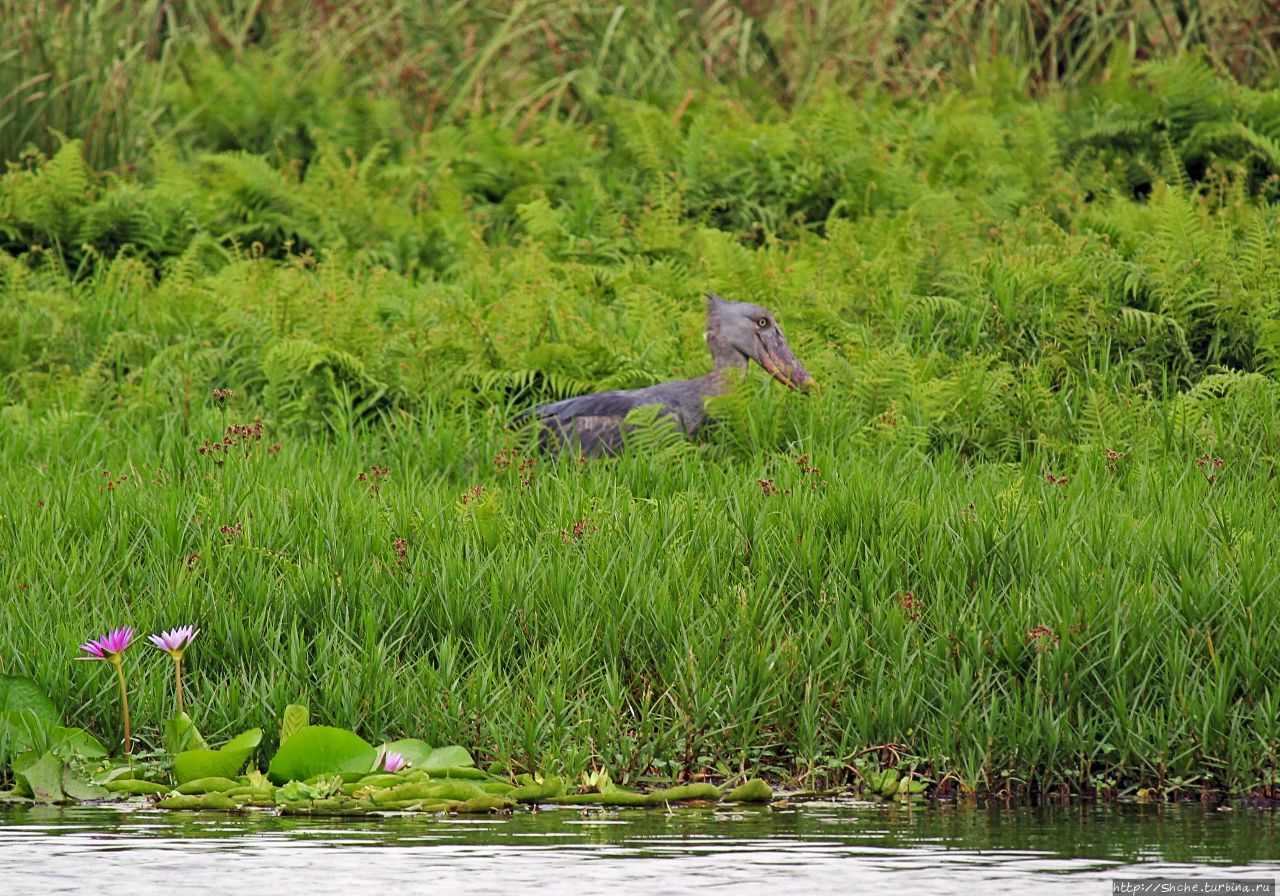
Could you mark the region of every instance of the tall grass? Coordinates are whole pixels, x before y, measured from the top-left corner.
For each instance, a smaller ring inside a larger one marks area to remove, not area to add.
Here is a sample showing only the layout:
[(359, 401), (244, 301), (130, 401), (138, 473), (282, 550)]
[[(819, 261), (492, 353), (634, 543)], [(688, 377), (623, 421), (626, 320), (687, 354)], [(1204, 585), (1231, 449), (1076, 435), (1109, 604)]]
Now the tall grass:
[(1083, 85), (1108, 77), (1114, 55), (1141, 60), (1195, 50), (1242, 82), (1266, 86), (1274, 80), (1279, 15), (1265, 0), (1070, 0), (1066, 2), (820, 2), (701, 0), (693, 5), (660, 0), (610, 6), (574, 0), (517, 0), (496, 4), (368, 0), (339, 4), (273, 0), (188, 0), (123, 4), (115, 0), (6, 2), (0, 10), (11, 24), (0, 40), (0, 155), (11, 160), (30, 145), (49, 152), (63, 135), (84, 140), (89, 160), (100, 167), (134, 164), (156, 138), (178, 133), (187, 140), (296, 153), (314, 149), (314, 129), (341, 125), (331, 105), (394, 106), (412, 129), (428, 132), (435, 123), (490, 112), (522, 127), (539, 117), (591, 120), (601, 97), (622, 96), (677, 103), (683, 95), (729, 90), (752, 102), (803, 103), (832, 83), (855, 95), (874, 85), (911, 95), (964, 83), (974, 72), (1005, 63), (1016, 81), (1034, 89)]
[[(748, 767), (817, 784), (849, 782), (855, 757), (870, 746), (892, 743), (923, 773), (976, 789), (1038, 792), (1252, 790), (1274, 774), (1279, 719), (1272, 670), (1280, 659), (1274, 527), (1268, 468), (1257, 455), (1231, 455), (1220, 468), (1161, 451), (1111, 461), (1099, 450), (1062, 464), (968, 465), (950, 451), (928, 456), (902, 447), (859, 448), (833, 397), (804, 412), (805, 462), (780, 453), (729, 463), (712, 454), (521, 469), (497, 420), (434, 412), (393, 432), (316, 441), (267, 430), (214, 457), (198, 449), (240, 413), (203, 408), (189, 432), (124, 420), (94, 427), (66, 417), (23, 432), (6, 429), (6, 598), (0, 646), (5, 671), (34, 675), (79, 723), (110, 731), (105, 685), (69, 659), (84, 634), (125, 619), (147, 630), (194, 620), (207, 632), (190, 658), (189, 701), (202, 727), (229, 732), (269, 722), (287, 702), (306, 701), (318, 717), (377, 737), (413, 733), (434, 742), (474, 744), (482, 755), (523, 768), (578, 770), (601, 763), (623, 778)], [(166, 667), (135, 660), (135, 718), (159, 720), (168, 704)]]

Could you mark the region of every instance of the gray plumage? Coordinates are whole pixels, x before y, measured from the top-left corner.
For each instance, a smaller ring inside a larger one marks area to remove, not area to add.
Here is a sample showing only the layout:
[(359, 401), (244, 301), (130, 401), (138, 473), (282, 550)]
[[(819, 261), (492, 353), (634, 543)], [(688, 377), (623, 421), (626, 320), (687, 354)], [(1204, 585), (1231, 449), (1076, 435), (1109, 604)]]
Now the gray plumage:
[(759, 305), (729, 301), (708, 292), (706, 339), (714, 364), (712, 372), (694, 379), (674, 380), (639, 389), (607, 391), (561, 400), (520, 413), (514, 423), (535, 419), (539, 425), (539, 441), (545, 449), (556, 451), (573, 442), (586, 457), (617, 454), (624, 444), (624, 420), (630, 412), (640, 407), (657, 406), (659, 419), (669, 419), (685, 433), (693, 436), (705, 418), (704, 400), (725, 392), (732, 383), (731, 369), (745, 369), (751, 359), (757, 362), (776, 378), (792, 388), (806, 389), (813, 380), (792, 352), (773, 314)]

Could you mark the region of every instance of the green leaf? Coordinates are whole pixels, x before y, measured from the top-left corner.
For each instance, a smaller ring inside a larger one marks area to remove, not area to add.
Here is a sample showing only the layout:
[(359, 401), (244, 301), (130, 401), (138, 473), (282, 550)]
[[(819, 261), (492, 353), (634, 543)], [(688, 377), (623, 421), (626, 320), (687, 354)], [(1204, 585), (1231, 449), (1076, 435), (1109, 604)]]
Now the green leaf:
[(449, 768), (470, 767), (474, 766), (474, 760), (469, 752), (465, 748), (458, 746), (446, 746), (433, 749), (424, 757), (420, 763), (414, 763), (419, 767), (429, 770), (435, 768)]
[(30, 678), (15, 676), (0, 676), (0, 713), (13, 711), (27, 713), (50, 725), (57, 725), (61, 723), (61, 715), (51, 700), (37, 684)]
[(131, 795), (148, 795), (171, 792), (173, 788), (156, 782), (138, 779), (126, 779), (124, 780), (113, 780), (106, 783), (103, 788), (109, 793)]
[(307, 725), (294, 732), (286, 743), (282, 744), (269, 766), (268, 775), (277, 785), (293, 780), (302, 781), (323, 773), (366, 772), (371, 769), (376, 757), (376, 750), (360, 737), (349, 731), (327, 726), (311, 726)]
[(424, 763), (433, 753), (433, 748), (423, 740), (410, 738), (385, 743), (382, 748), (389, 752), (394, 752), (400, 754), (414, 767), (422, 767)]
[(282, 799), (292, 802), (307, 800), (311, 799), (311, 790), (309, 786), (298, 780), (294, 779), (281, 786), (278, 792), (278, 796)]
[(758, 778), (748, 780), (729, 792), (725, 799), (731, 802), (769, 802), (772, 798), (772, 788), (764, 781)]
[(49, 749), (64, 759), (81, 758), (92, 759), (105, 758), (108, 754), (107, 749), (92, 735), (80, 728), (53, 726), (47, 730)]
[(42, 753), (50, 748), (49, 731), (61, 725), (61, 716), (54, 704), (39, 686), (30, 678), (14, 676), (0, 676), (0, 761), (6, 755), (13, 755), (35, 749)]
[(41, 754), (49, 748), (48, 723), (31, 713), (23, 711), (7, 711), (0, 714), (0, 759), (5, 755), (15, 755), (34, 750)]
[(280, 744), (282, 745), (293, 735), (309, 724), (309, 713), (306, 706), (297, 704), (291, 704), (285, 707), (282, 719), (280, 731)]
[(176, 789), (179, 794), (187, 795), (214, 792), (225, 792), (242, 786), (240, 781), (218, 776), (220, 777), (201, 778), (183, 783)]
[(208, 744), (201, 735), (188, 714), (184, 712), (165, 721), (164, 726), (163, 742), (165, 750), (172, 756), (188, 751), (208, 748)]
[(130, 764), (121, 763), (107, 766), (94, 773), (93, 779), (96, 783), (105, 785), (114, 781), (135, 779), (141, 777), (138, 770)]
[(248, 785), (254, 794), (270, 794), (274, 792), (275, 788), (270, 782), (268, 778), (262, 772), (255, 768), (250, 770), (248, 774)]
[(66, 796), (73, 801), (82, 801), (108, 799), (111, 794), (104, 788), (95, 784), (75, 773), (69, 767), (63, 767), (61, 781), (62, 788)]
[(260, 728), (255, 728), (242, 733), (217, 750), (199, 749), (185, 751), (174, 756), (174, 772), (179, 784), (208, 777), (232, 777), (237, 775), (249, 757), (261, 742), (262, 732)]
[(37, 756), (33, 753), (27, 753), (15, 760), (11, 767), (15, 777), (36, 802), (45, 803), (61, 803), (66, 801), (62, 786), (63, 762), (50, 751)]
[(343, 780), (340, 774), (323, 774), (308, 784), (312, 799), (326, 799), (342, 793)]
[(63, 727), (56, 723), (51, 724), (45, 719), (27, 711), (10, 711), (0, 714), (0, 741), (8, 754), (17, 754), (33, 750), (39, 753), (52, 751), (65, 760), (76, 758), (101, 758), (107, 756), (107, 751), (99, 741), (83, 729)]

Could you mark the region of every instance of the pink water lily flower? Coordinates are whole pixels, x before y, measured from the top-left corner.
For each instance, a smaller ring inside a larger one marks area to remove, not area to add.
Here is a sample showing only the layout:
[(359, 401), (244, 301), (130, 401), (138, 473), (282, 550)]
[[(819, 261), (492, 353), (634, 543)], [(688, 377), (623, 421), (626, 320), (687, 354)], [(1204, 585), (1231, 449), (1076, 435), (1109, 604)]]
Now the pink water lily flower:
[(176, 682), (176, 703), (179, 714), (185, 713), (182, 676), (182, 660), (185, 653), (200, 630), (191, 625), (184, 625), (161, 633), (148, 636), (150, 641), (156, 648), (168, 653), (174, 662)]
[(405, 759), (403, 755), (396, 752), (390, 752), (386, 751), (385, 747), (380, 747), (378, 757), (375, 763), (375, 769), (380, 768), (387, 772), (396, 772), (406, 769), (411, 763)]
[(90, 640), (78, 646), (89, 655), (76, 658), (82, 660), (112, 660), (120, 655), (131, 643), (136, 633), (132, 627), (126, 626), (111, 631), (106, 635), (100, 638)]
[(191, 643), (200, 631), (193, 626), (187, 625), (175, 628), (169, 631), (148, 636), (150, 641), (155, 647), (168, 653), (172, 656), (179, 657)]
[(136, 633), (132, 627), (126, 626), (111, 631), (103, 637), (90, 640), (78, 646), (88, 655), (75, 658), (92, 661), (104, 660), (110, 663), (115, 669), (119, 684), (122, 705), (123, 725), (123, 750), (126, 755), (130, 754), (132, 747), (130, 715), (123, 666), (122, 655), (131, 643)]

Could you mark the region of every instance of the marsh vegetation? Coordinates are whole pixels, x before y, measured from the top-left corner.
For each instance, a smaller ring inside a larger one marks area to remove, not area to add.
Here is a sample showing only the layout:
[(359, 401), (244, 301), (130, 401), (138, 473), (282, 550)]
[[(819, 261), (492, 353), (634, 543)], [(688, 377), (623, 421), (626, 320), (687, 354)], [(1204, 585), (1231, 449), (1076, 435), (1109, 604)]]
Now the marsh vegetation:
[[(851, 4), (513, 5), (153, 3), (138, 17), (104, 3), (4, 5), (0, 126), (0, 569), (0, 672), (37, 680), (72, 724), (115, 737), (114, 681), (69, 661), (87, 635), (126, 623), (148, 632), (192, 622), (204, 633), (182, 670), (190, 713), (211, 740), (260, 727), (270, 756), (282, 707), (297, 702), (373, 744), (406, 736), (466, 746), (485, 767), (654, 784), (763, 775), (809, 788), (920, 780), (931, 794), (1274, 795), (1280, 725), (1277, 482), (1280, 341), (1280, 98), (1265, 11), (1240, 29), (1231, 4), (1089, 4), (1086, 17), (1025, 4), (889, 4), (893, 18)], [(545, 458), (507, 422), (520, 410), (566, 397), (705, 373), (704, 290), (775, 309), (818, 390), (806, 396), (771, 387), (759, 370), (713, 401), (697, 441), (642, 427), (635, 451), (603, 462)], [(158, 750), (172, 699), (169, 669), (158, 663), (130, 671), (136, 742)]]

